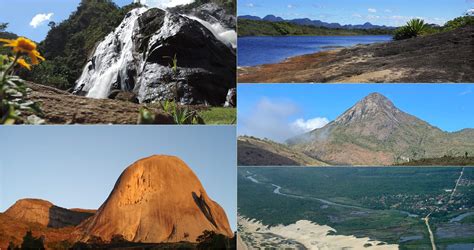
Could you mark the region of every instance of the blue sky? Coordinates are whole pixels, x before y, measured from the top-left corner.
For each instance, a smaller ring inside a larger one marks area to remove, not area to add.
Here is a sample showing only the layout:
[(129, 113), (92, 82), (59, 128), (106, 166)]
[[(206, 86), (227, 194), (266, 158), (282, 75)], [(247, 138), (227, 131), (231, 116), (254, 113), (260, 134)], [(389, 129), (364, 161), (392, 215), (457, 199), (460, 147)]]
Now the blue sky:
[[(9, 23), (8, 31), (27, 37), (38, 42), (42, 41), (46, 36), (49, 29), (48, 25), (49, 21), (53, 21), (59, 23), (64, 20), (74, 11), (75, 11), (81, 0), (0, 0), (0, 23), (6, 22)], [(172, 6), (178, 4), (191, 2), (194, 0), (142, 0), (142, 3), (155, 7)], [(121, 6), (132, 3), (135, 0), (113, 0), (117, 5)], [(36, 15), (40, 15), (36, 20), (40, 21), (36, 27), (33, 26), (32, 20)]]
[(179, 156), (193, 169), (211, 198), (223, 207), (234, 230), (236, 229), (237, 185), (236, 178), (236, 151), (235, 128), (230, 126), (67, 126), (0, 127), (0, 137), (2, 141), (0, 148), (2, 155), (0, 159), (0, 212), (4, 211), (17, 200), (23, 198), (42, 198), (65, 208), (98, 208), (107, 198), (119, 176), (125, 168), (137, 160), (155, 154), (163, 154)]
[(474, 116), (472, 115), (474, 107), (474, 85), (470, 84), (354, 84), (269, 84), (240, 84), (238, 91), (238, 135), (253, 135), (259, 137), (265, 137), (281, 142), (291, 137), (325, 125), (336, 118), (364, 97), (373, 92), (378, 92), (386, 96), (400, 109), (446, 131), (454, 132), (464, 128), (474, 128)]
[(238, 0), (238, 15), (254, 15), (262, 17), (268, 14), (273, 14), (287, 19), (300, 18), (307, 18), (320, 20), (328, 22), (337, 22), (343, 24), (359, 24), (367, 22), (380, 25), (398, 26), (405, 23), (409, 19), (413, 17), (420, 17), (431, 23), (441, 24), (455, 17), (461, 16), (469, 9), (474, 8), (474, 0)]

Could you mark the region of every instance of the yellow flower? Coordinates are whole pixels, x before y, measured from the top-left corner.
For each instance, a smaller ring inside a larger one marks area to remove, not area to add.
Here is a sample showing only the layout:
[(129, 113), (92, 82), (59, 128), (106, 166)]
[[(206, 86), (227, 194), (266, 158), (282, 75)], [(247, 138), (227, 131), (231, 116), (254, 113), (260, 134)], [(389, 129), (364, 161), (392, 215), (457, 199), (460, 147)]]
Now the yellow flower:
[(32, 64), (36, 65), (37, 64), (39, 63), (38, 59), (45, 61), (43, 60), (45, 60), (36, 49), (37, 48), (36, 44), (32, 41), (28, 39), (23, 37), (18, 38), (14, 40), (8, 39), (0, 39), (0, 42), (7, 43), (3, 46), (8, 47), (12, 47), (13, 51), (16, 53), (22, 53), (26, 54), (31, 58)]
[(21, 66), (29, 70), (31, 70), (31, 65), (26, 62), (23, 58), (21, 58), (17, 60), (17, 63)]
[(39, 59), (43, 61), (45, 60), (45, 58), (41, 56), (39, 52), (35, 50), (34, 50), (29, 53), (28, 54), (31, 59), (33, 65), (35, 65), (39, 64), (38, 58)]
[[(18, 58), (20, 59), (17, 59), (16, 63), (21, 66), (29, 70), (31, 70), (31, 65), (22, 58)], [(14, 58), (12, 57), (10, 57), (10, 60), (14, 61)]]
[(5, 39), (0, 39), (0, 42), (7, 43), (3, 46), (8, 47), (12, 47), (14, 52), (26, 53), (30, 53), (32, 51), (36, 50), (36, 44), (30, 40), (26, 38), (22, 37), (20, 37), (15, 40)]

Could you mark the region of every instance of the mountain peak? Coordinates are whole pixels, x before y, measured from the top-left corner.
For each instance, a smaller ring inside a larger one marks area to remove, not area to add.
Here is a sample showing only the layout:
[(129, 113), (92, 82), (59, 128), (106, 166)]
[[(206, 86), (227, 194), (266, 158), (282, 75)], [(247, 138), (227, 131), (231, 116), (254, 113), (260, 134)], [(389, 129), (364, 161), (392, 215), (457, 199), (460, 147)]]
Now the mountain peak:
[(383, 95), (375, 92), (368, 95), (358, 102), (352, 107), (337, 118), (335, 122), (338, 123), (346, 124), (350, 122), (371, 119), (380, 118), (381, 115), (392, 120), (398, 121), (396, 115), (402, 112), (397, 108), (394, 105), (390, 100)]
[(393, 104), (388, 98), (381, 94), (377, 92), (375, 92), (368, 95), (361, 100), (361, 102), (368, 103), (374, 103), (378, 105), (391, 104), (393, 107)]
[(191, 169), (178, 157), (163, 155), (154, 155), (137, 161), (125, 169), (117, 181), (110, 195), (94, 216), (78, 226), (81, 236), (79, 240), (86, 241), (93, 235), (98, 236), (107, 241), (111, 239), (113, 235), (121, 235), (128, 241), (153, 243), (160, 242), (175, 242), (186, 241), (195, 242), (197, 237), (201, 235), (204, 230), (212, 231), (232, 237), (232, 233), (225, 212), (217, 203), (210, 199), (198, 178)]

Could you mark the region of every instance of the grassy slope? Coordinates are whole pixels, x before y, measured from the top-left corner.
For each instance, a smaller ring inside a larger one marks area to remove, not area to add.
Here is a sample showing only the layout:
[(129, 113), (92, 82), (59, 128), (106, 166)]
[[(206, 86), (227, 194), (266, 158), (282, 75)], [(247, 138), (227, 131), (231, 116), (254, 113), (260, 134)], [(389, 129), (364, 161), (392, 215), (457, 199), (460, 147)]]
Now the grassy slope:
[(380, 30), (376, 29), (370, 30), (352, 29), (354, 30), (344, 29), (332, 29), (324, 27), (320, 27), (300, 25), (287, 22), (274, 22), (239, 19), (238, 22), (238, 36), (281, 36), (290, 35), (297, 36), (308, 35), (331, 36), (339, 36), (362, 35), (389, 34), (392, 31), (384, 30)]
[[(324, 150), (319, 151), (321, 147), (321, 143), (314, 143), (310, 146), (309, 151), (314, 151), (318, 153), (307, 152), (310, 156), (314, 156), (331, 163), (343, 165), (347, 164), (362, 165), (389, 165), (406, 162), (402, 157), (408, 157), (411, 159), (434, 158), (446, 156), (463, 157), (466, 151), (469, 155), (474, 155), (474, 130), (470, 129), (452, 133), (445, 132), (426, 123), (426, 122), (416, 119), (392, 130), (390, 135), (382, 141), (374, 136), (361, 135), (358, 131), (367, 124), (376, 123), (376, 118), (367, 118), (374, 119), (372, 122), (368, 120), (358, 126), (346, 127), (338, 125), (333, 127), (328, 137), (324, 146)], [(413, 161), (403, 165), (441, 165), (445, 163), (449, 165), (470, 165), (472, 163), (461, 161), (454, 161), (450, 164), (449, 161), (443, 161), (438, 164), (426, 162), (426, 164), (422, 163), (415, 163)], [(308, 150), (308, 145), (305, 143), (291, 147), (300, 150)], [(314, 133), (318, 133), (317, 129)]]
[(236, 122), (236, 108), (231, 108), (215, 107), (208, 110), (203, 111), (199, 112), (199, 114), (203, 119), (205, 123), (206, 124), (210, 125), (214, 125), (235, 124)]
[(253, 137), (243, 136), (238, 138), (238, 164), (244, 166), (275, 166), (279, 165), (290, 166), (326, 166), (327, 164), (315, 158), (313, 158), (297, 150), (289, 148), (288, 146), (269, 140), (264, 140)]
[(443, 156), (445, 157), (435, 158), (427, 158), (416, 160), (409, 162), (401, 164), (399, 165), (410, 166), (474, 166), (474, 157), (459, 157)]

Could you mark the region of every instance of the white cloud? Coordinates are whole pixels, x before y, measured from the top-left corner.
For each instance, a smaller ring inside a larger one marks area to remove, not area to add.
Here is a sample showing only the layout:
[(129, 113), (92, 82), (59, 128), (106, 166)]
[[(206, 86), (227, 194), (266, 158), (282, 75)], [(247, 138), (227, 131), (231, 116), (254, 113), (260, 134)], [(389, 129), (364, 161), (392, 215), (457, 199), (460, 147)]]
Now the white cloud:
[(469, 15), (474, 15), (474, 8), (473, 8), (466, 10), (466, 14)]
[(34, 28), (36, 28), (41, 25), (45, 23), (45, 22), (50, 20), (54, 13), (47, 13), (49, 14), (44, 13), (40, 13), (40, 14), (35, 15), (32, 19), (30, 23), (30, 27), (31, 26)]
[(359, 18), (363, 18), (361, 17), (363, 16), (357, 13), (355, 13), (351, 16), (354, 17)]
[(367, 19), (372, 20), (378, 19), (381, 17), (377, 15), (367, 15)]
[(376, 13), (378, 11), (374, 8), (370, 8), (369, 7), (368, 12), (372, 13)]
[(252, 3), (248, 3), (247, 5), (246, 3), (246, 6), (252, 8), (256, 6)]
[(254, 107), (252, 107), (251, 112), (247, 113), (239, 112), (238, 122), (238, 135), (249, 135), (261, 138), (267, 138), (279, 142), (283, 142), (288, 139), (295, 136), (323, 126), (328, 123), (328, 118), (315, 118), (306, 120), (302, 119), (295, 119), (295, 116), (300, 113), (300, 108), (293, 102), (286, 100), (272, 100), (268, 98), (261, 98)]
[(387, 13), (392, 13), (392, 10), (390, 9), (385, 9), (384, 11)]
[(292, 8), (294, 8), (294, 6), (290, 4), (286, 6), (291, 9)]
[(192, 3), (196, 0), (134, 0), (134, 2), (141, 2), (141, 3), (150, 7), (156, 7), (164, 9), (165, 8), (174, 7), (179, 5), (183, 5)]
[(311, 119), (305, 120), (301, 118), (291, 123), (291, 126), (294, 131), (298, 133), (305, 133), (311, 131), (315, 129), (324, 127), (325, 125), (329, 123), (328, 119), (324, 117), (317, 117)]

